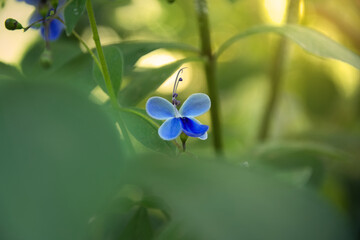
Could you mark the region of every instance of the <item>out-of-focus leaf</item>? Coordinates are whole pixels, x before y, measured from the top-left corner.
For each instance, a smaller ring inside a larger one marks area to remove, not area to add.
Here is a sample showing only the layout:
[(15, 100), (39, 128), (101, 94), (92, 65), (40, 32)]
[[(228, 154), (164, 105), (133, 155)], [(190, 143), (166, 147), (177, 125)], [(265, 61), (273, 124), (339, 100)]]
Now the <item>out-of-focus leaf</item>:
[(66, 86), (41, 82), (13, 82), (0, 87), (0, 196), (0, 239), (26, 239), (30, 240), (49, 239), (55, 240), (74, 239), (87, 239), (88, 235), (89, 220), (112, 199), (119, 183), (118, 176), (122, 163), (122, 157), (121, 144), (115, 127), (101, 108), (88, 100), (88, 96)]
[(32, 80), (36, 80), (43, 76), (50, 74), (70, 60), (77, 56), (81, 54), (81, 51), (77, 44), (71, 41), (57, 41), (56, 44), (52, 44), (51, 47), (52, 64), (50, 68), (46, 69), (41, 65), (40, 61), (40, 57), (44, 50), (44, 46), (43, 42), (40, 42), (35, 45), (29, 50), (26, 53), (21, 63), (21, 68), (24, 75)]
[[(118, 47), (110, 46), (104, 48), (104, 53), (106, 60), (110, 76), (111, 81), (115, 94), (117, 95), (120, 88), (123, 75), (123, 57), (121, 52)], [(103, 90), (105, 92), (107, 92), (107, 90), (101, 70), (94, 61), (93, 63), (93, 74), (96, 81)]]
[(132, 109), (121, 109), (120, 116), (124, 122), (129, 132), (141, 143), (145, 146), (155, 151), (169, 153), (175, 153), (175, 146), (171, 142), (162, 140), (159, 136), (158, 132), (158, 128), (157, 124), (152, 121), (149, 117), (143, 114)]
[(291, 142), (289, 143), (276, 143), (268, 144), (258, 147), (255, 153), (255, 158), (262, 163), (268, 165), (285, 170), (294, 170), (306, 167), (310, 167), (312, 170), (311, 176), (309, 180), (311, 184), (318, 185), (322, 180), (323, 174), (326, 168), (336, 165), (341, 166), (341, 165), (345, 166), (351, 164), (350, 155), (337, 149), (322, 144), (311, 142)]
[(172, 50), (177, 50), (197, 53), (198, 51), (197, 49), (189, 45), (179, 43), (149, 42), (132, 41), (126, 42), (126, 41), (118, 44), (112, 45), (120, 48), (124, 56), (124, 74), (127, 75), (131, 72), (133, 68), (135, 63), (143, 56), (155, 50), (162, 48)]
[(119, 102), (123, 105), (129, 106), (133, 106), (137, 104), (142, 100), (148, 96), (151, 92), (155, 90), (169, 77), (185, 63), (190, 61), (199, 60), (199, 58), (186, 58), (164, 66), (160, 68), (150, 69), (143, 70), (134, 72), (129, 76), (130, 82), (124, 89), (120, 91), (119, 98)]
[(179, 223), (184, 230), (191, 231), (201, 239), (211, 240), (224, 239), (265, 239), (269, 240), (290, 239), (300, 240), (304, 239), (323, 240), (352, 239), (351, 232), (343, 215), (338, 214), (329, 204), (313, 192), (306, 189), (291, 188), (269, 176), (257, 173), (254, 168), (251, 172), (247, 169), (213, 161), (202, 161), (198, 159), (161, 159), (158, 155), (151, 159), (148, 155), (145, 159), (130, 161), (120, 174), (124, 183), (137, 184), (151, 190), (153, 194), (162, 198), (170, 207), (174, 223)]
[(85, 8), (86, 0), (74, 0), (65, 8), (64, 13), (65, 23), (67, 36), (68, 34), (69, 36), (75, 27), (78, 21), (84, 12)]
[(2, 80), (19, 79), (23, 78), (23, 77), (19, 71), (13, 66), (5, 64), (1, 62), (0, 63), (0, 81)]
[(85, 92), (89, 93), (96, 85), (95, 81), (93, 81), (93, 77), (91, 71), (89, 70), (92, 63), (92, 57), (88, 54), (80, 54), (69, 61), (52, 73), (49, 80), (55, 82), (65, 83), (69, 85), (74, 86)]
[(360, 69), (360, 56), (359, 56), (340, 44), (336, 42), (324, 35), (316, 31), (309, 28), (297, 25), (272, 26), (268, 25), (262, 25), (253, 27), (231, 38), (221, 45), (217, 52), (217, 56), (221, 55), (228, 47), (237, 41), (246, 37), (256, 34), (268, 32), (272, 32), (277, 33), (286, 37), (290, 39), (309, 52), (318, 56), (327, 58), (331, 58), (345, 62), (355, 67), (356, 68)]
[(148, 212), (146, 208), (140, 206), (133, 217), (125, 228), (123, 233), (120, 238), (122, 240), (128, 240), (132, 239), (141, 240), (148, 240), (153, 239), (153, 231), (150, 220)]

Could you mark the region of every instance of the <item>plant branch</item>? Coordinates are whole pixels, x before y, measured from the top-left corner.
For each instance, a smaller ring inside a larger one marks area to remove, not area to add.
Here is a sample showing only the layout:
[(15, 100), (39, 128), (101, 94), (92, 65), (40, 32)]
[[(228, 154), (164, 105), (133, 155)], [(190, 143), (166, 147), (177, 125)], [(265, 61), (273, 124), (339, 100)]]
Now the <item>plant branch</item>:
[(206, 57), (205, 66), (205, 71), (208, 89), (212, 104), (211, 111), (210, 110), (211, 118), (211, 125), (213, 132), (213, 143), (216, 153), (221, 155), (223, 152), (223, 143), (220, 118), (219, 100), (219, 96), (217, 84), (216, 79), (216, 59), (212, 52), (210, 31), (209, 24), (207, 3), (206, 0), (195, 0), (195, 8), (197, 15), (201, 44), (201, 56)]
[(106, 86), (110, 99), (111, 102), (114, 107), (117, 107), (118, 105), (117, 99), (113, 88), (112, 85), (108, 68), (106, 61), (101, 44), (95, 19), (95, 17), (92, 5), (91, 0), (87, 0), (86, 3), (86, 8), (88, 13), (88, 17), (90, 22), (91, 29), (93, 34), (93, 40), (94, 40), (99, 59), (100, 60), (101, 68), (100, 68), (102, 72)]
[[(258, 136), (258, 140), (262, 142), (266, 140), (268, 137), (271, 125), (274, 115), (277, 104), (281, 93), (281, 89), (283, 74), (285, 66), (286, 59), (288, 55), (288, 40), (283, 37), (277, 44), (274, 58), (272, 62), (270, 73), (270, 90), (268, 99), (267, 99), (265, 108), (261, 122)], [(290, 0), (288, 9), (287, 14), (287, 23), (295, 23), (298, 21), (299, 9), (300, 0)]]

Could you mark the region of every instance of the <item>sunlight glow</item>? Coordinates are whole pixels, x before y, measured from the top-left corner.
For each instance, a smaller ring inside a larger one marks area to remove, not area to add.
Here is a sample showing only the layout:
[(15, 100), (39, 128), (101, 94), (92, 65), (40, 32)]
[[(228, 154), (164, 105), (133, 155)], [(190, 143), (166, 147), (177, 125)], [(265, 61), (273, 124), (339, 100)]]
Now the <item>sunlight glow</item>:
[(160, 49), (152, 52), (140, 58), (136, 64), (137, 67), (152, 68), (156, 68), (165, 65), (169, 64), (176, 61), (177, 59), (176, 57), (169, 52), (165, 50)]
[(285, 0), (264, 0), (264, 6), (266, 14), (268, 19), (271, 23), (280, 24), (284, 22), (286, 13), (287, 5), (287, 1)]
[[(115, 30), (109, 27), (102, 26), (98, 26), (98, 30), (102, 45), (108, 45), (118, 43), (122, 40), (121, 39)], [(95, 44), (92, 35), (93, 37), (92, 32), (90, 27), (89, 27), (85, 29), (81, 35), (82, 38), (89, 47), (90, 49), (95, 48)], [(87, 51), (83, 45), (79, 43), (80, 47), (81, 48), (83, 52), (87, 52)]]
[[(5, 27), (0, 27), (0, 61), (5, 63), (12, 64), (18, 64), (22, 57), (25, 51), (34, 41), (36, 39), (40, 37), (39, 31), (31, 29), (25, 33), (21, 30), (13, 31), (6, 30)], [(7, 18), (13, 18), (18, 20), (24, 26), (28, 26), (28, 21), (34, 9), (35, 8), (22, 2), (14, 1), (8, 1), (3, 9), (1, 9), (0, 21), (3, 24)]]
[(345, 63), (339, 61), (333, 60), (329, 60), (330, 69), (332, 70), (332, 74), (334, 74), (335, 78), (334, 77), (335, 82), (342, 91), (343, 93), (346, 97), (350, 97), (354, 95), (359, 85), (358, 76), (358, 70), (351, 66)]
[(116, 9), (115, 11), (116, 23), (122, 28), (127, 29), (133, 31), (147, 25), (151, 25), (152, 23), (156, 23), (162, 13), (162, 8), (158, 0), (149, 0), (145, 1), (141, 0), (132, 0), (130, 4), (126, 6), (122, 6)]
[(109, 96), (102, 90), (100, 86), (96, 86), (91, 92), (90, 94), (90, 98), (94, 100), (94, 101), (99, 103), (102, 104), (106, 102), (108, 99), (109, 101)]
[(299, 5), (299, 20), (301, 21), (303, 19), (305, 12), (305, 4), (304, 0), (300, 0)]
[[(157, 68), (174, 62), (179, 59), (184, 58), (181, 55), (172, 53), (163, 49), (159, 49), (148, 54), (140, 58), (136, 64), (136, 67), (149, 68)], [(156, 91), (163, 94), (171, 93), (173, 87), (174, 81), (176, 77), (177, 71), (176, 71), (166, 80), (164, 82)], [(178, 91), (180, 92), (187, 87), (190, 82), (190, 77), (192, 72), (190, 68), (188, 68), (183, 72), (182, 76), (184, 80), (179, 86)], [(181, 67), (186, 67), (185, 65)]]

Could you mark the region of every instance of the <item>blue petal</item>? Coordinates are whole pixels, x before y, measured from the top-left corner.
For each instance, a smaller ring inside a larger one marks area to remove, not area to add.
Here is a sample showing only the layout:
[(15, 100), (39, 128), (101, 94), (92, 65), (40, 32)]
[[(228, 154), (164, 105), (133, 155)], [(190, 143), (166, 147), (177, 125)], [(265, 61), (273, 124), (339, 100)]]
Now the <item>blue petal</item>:
[[(56, 19), (52, 19), (49, 24), (49, 28), (48, 39), (51, 41), (53, 41), (59, 38), (61, 34), (63, 29), (64, 29), (64, 25), (58, 20)], [(45, 36), (45, 29), (42, 25), (41, 30), (41, 34), (44, 39), (46, 39)]]
[(185, 117), (182, 117), (181, 120), (181, 124), (183, 132), (187, 135), (191, 137), (199, 137), (205, 134), (206, 132), (209, 128), (209, 126), (201, 124), (200, 122), (194, 119)]
[(163, 123), (158, 130), (159, 135), (162, 139), (167, 140), (172, 140), (176, 138), (180, 135), (181, 131), (181, 125), (180, 118), (170, 118)]
[(195, 93), (197, 94), (192, 94), (183, 104), (179, 111), (180, 115), (184, 117), (195, 117), (201, 115), (206, 112), (210, 109), (211, 103), (210, 99), (206, 94), (200, 93)]
[(208, 135), (206, 131), (205, 134), (201, 135), (203, 136), (197, 137), (202, 140), (206, 140), (208, 137)]
[(147, 101), (146, 106), (146, 110), (149, 116), (150, 116), (155, 119), (162, 120), (166, 120), (166, 119), (175, 117), (176, 110), (175, 108), (170, 102), (163, 98), (159, 97), (152, 97)]
[(20, 2), (24, 1), (28, 4), (30, 5), (37, 6), (39, 4), (40, 0), (16, 0)]

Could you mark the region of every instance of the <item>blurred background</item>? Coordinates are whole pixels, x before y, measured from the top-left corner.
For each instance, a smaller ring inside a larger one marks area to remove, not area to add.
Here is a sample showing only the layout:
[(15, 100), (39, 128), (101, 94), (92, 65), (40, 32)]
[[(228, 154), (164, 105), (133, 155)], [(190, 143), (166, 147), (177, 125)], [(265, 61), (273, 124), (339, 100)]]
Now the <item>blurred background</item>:
[[(281, 96), (277, 105), (269, 136), (272, 140), (287, 139), (297, 139), (320, 140), (359, 155), (360, 131), (359, 125), (360, 103), (359, 71), (349, 65), (338, 61), (322, 59), (307, 53), (292, 43), (285, 64)], [(217, 73), (221, 95), (221, 109), (227, 151), (236, 154), (243, 152), (256, 143), (261, 118), (269, 87), (268, 77), (279, 39), (275, 34), (259, 34), (240, 41), (223, 54), (219, 60)], [(176, 1), (172, 4), (164, 0), (118, 0), (105, 3), (101, 1), (94, 1), (97, 20), (103, 45), (130, 40), (162, 41), (187, 43), (193, 46), (199, 46), (198, 30), (192, 1)], [(210, 0), (209, 4), (212, 44), (214, 51), (226, 40), (237, 33), (257, 24), (283, 24), (286, 18), (287, 0), (228, 0), (220, 1)], [(360, 33), (358, 28), (360, 21), (360, 3), (356, 0), (332, 1), (318, 1), (301, 0), (299, 10), (300, 24), (317, 30), (357, 53), (360, 53)], [(28, 49), (41, 40), (37, 31), (32, 29), (25, 33), (21, 31), (7, 31), (3, 26), (0, 30), (0, 58), (2, 62), (19, 66), (22, 58)], [(184, 82), (180, 86), (180, 98), (184, 99), (193, 92), (207, 92), (201, 65), (188, 63)], [(185, 57), (183, 53), (160, 49), (143, 56), (137, 63), (137, 67), (146, 67), (155, 68)], [(34, 8), (24, 3), (11, 0), (6, 0), (5, 5), (0, 11), (0, 19), (3, 23), (6, 18), (13, 17), (25, 26)], [(94, 47), (87, 18), (83, 17), (76, 29), (90, 46)], [(170, 96), (174, 75), (157, 90), (156, 95)], [(53, 44), (63, 41), (72, 41), (77, 44), (73, 38), (67, 38), (64, 33), (62, 38)], [(209, 124), (209, 116), (205, 115), (199, 119)], [(199, 143), (199, 148), (206, 148), (208, 144)], [(144, 102), (138, 106), (144, 107)]]
[[(278, 45), (281, 39), (278, 35), (267, 33), (252, 36), (244, 39), (231, 46), (218, 60), (217, 77), (220, 95), (221, 115), (226, 154), (232, 161), (245, 167), (255, 165), (257, 160), (264, 161), (279, 170), (275, 175), (280, 179), (289, 182), (297, 187), (302, 187), (308, 184), (326, 197), (334, 208), (351, 219), (355, 230), (359, 233), (360, 201), (360, 71), (343, 62), (316, 57), (306, 52), (297, 45), (290, 43), (283, 70), (279, 96), (269, 130), (269, 134), (265, 141), (258, 139), (262, 119), (268, 98), (270, 86), (270, 76)], [(177, 0), (112, 0), (106, 1), (94, 0), (94, 9), (102, 43), (106, 45), (131, 41), (176, 42), (198, 47), (200, 43), (193, 1)], [(280, 25), (285, 23), (289, 1), (285, 0), (208, 0), (212, 45), (214, 52), (229, 38), (255, 25), (264, 24)], [(298, 10), (299, 24), (316, 30), (338, 42), (354, 52), (360, 55), (360, 0), (301, 0)], [(0, 62), (14, 66), (24, 73), (36, 75), (42, 69), (33, 52), (43, 48), (44, 43), (38, 31), (31, 29), (25, 33), (21, 31), (9, 31), (0, 27)], [(191, 94), (197, 92), (207, 92), (206, 83), (202, 63), (192, 62), (183, 65), (186, 69), (183, 76), (184, 81), (179, 86), (179, 98), (182, 102)], [(136, 68), (157, 68), (195, 54), (182, 51), (159, 49), (142, 56), (136, 63)], [(73, 36), (68, 37), (63, 33), (62, 38), (50, 44), (54, 52), (54, 66), (60, 66), (84, 49)], [(35, 7), (13, 0), (0, 0), (0, 21), (4, 22), (6, 18), (15, 18), (25, 27)], [(191, 154), (203, 156), (213, 156), (211, 141), (212, 135), (210, 128), (209, 141), (190, 139), (188, 144)], [(84, 72), (78, 72), (71, 65), (66, 76), (74, 82), (78, 79), (93, 82), (91, 71), (92, 61), (88, 59), (84, 63)], [(75, 29), (90, 47), (94, 45), (87, 17), (83, 15)], [(170, 100), (175, 76), (174, 73), (153, 94)], [(98, 103), (105, 103), (109, 97), (94, 83), (89, 85), (90, 98)], [(198, 118), (201, 122), (210, 125), (210, 117), (208, 113)], [(140, 152), (152, 152), (149, 148), (143, 146), (133, 139)], [(145, 109), (146, 98), (136, 106)], [(131, 80), (125, 76), (125, 85)], [(253, 202), (250, 196), (247, 202)]]

